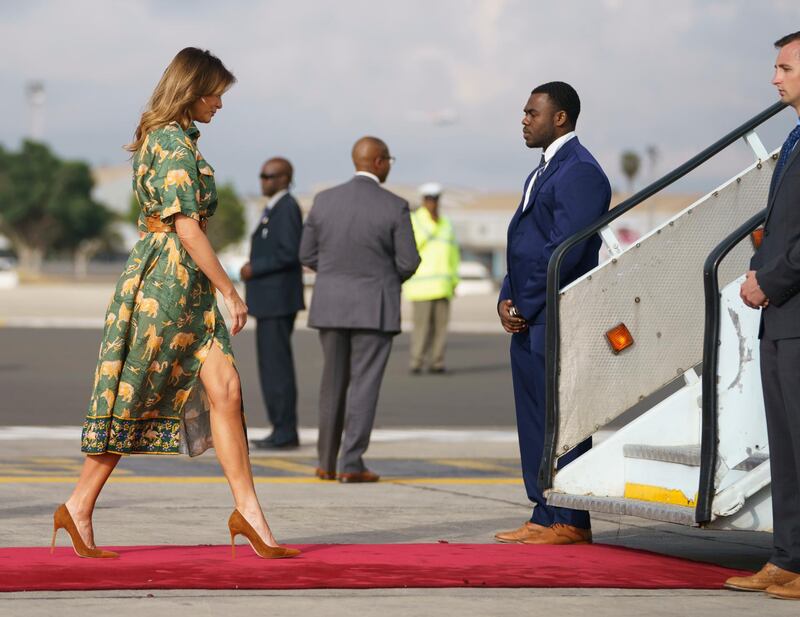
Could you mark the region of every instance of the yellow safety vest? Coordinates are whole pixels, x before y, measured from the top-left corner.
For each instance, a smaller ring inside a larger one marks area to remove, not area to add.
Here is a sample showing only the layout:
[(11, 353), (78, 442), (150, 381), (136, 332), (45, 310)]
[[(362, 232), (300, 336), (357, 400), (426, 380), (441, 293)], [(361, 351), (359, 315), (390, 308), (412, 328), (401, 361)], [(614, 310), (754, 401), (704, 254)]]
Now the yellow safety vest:
[(417, 247), (422, 262), (416, 272), (403, 286), (404, 295), (411, 301), (422, 301), (446, 298), (452, 298), (458, 281), (458, 271), (460, 256), (451, 221), (446, 217), (440, 215), (438, 221), (434, 221), (426, 207), (420, 207), (411, 214), (411, 219)]

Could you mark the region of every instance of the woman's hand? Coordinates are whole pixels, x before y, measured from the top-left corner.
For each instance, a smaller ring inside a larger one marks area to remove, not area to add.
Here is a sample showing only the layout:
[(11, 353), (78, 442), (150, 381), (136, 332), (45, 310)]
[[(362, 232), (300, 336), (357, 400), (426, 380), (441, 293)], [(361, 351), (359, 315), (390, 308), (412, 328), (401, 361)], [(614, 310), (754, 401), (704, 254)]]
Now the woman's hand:
[(228, 311), (231, 317), (231, 334), (235, 335), (245, 327), (248, 315), (248, 309), (246, 305), (234, 288), (228, 295), (223, 296)]

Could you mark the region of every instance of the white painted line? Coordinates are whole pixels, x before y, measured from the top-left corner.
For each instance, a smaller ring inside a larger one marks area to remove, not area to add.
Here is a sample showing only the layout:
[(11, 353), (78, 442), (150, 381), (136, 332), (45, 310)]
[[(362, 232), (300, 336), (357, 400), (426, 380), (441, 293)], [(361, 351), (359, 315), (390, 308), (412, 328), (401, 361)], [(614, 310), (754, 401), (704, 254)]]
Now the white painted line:
[(54, 329), (101, 329), (105, 326), (103, 318), (56, 317), (0, 317), (0, 327), (15, 328)]
[[(63, 329), (93, 329), (102, 330), (104, 323), (103, 318), (65, 317), (44, 317), (28, 316), (4, 317), (0, 316), (0, 328)], [(503, 330), (499, 323), (476, 321), (456, 321), (448, 324), (448, 331), (453, 333), (502, 334)], [(296, 322), (295, 330), (310, 330), (305, 320)], [(413, 323), (404, 321), (401, 326), (403, 332), (410, 332), (413, 328)], [(245, 327), (247, 331), (255, 328), (255, 319), (249, 319)]]
[[(490, 443), (517, 443), (517, 430), (471, 429), (443, 429), (408, 428), (404, 429), (374, 429), (370, 441), (383, 443), (400, 442), (461, 443), (477, 442)], [(80, 440), (81, 427), (75, 426), (8, 426), (0, 428), (0, 441), (26, 440)], [(301, 442), (312, 443), (316, 441), (318, 433), (317, 428), (300, 428), (299, 435)], [(265, 428), (248, 428), (249, 439), (260, 439), (266, 437), (270, 431)]]

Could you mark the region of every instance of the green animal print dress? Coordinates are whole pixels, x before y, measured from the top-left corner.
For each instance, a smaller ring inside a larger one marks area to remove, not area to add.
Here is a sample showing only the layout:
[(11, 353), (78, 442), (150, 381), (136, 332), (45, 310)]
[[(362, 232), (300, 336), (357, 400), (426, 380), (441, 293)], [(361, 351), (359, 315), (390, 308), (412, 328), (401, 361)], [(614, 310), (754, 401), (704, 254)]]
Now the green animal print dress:
[(135, 245), (108, 307), (89, 411), (83, 427), (81, 451), (91, 454), (199, 454), (213, 445), (210, 437), (209, 403), (198, 374), (212, 345), (217, 344), (233, 364), (229, 334), (216, 303), (215, 289), (181, 245), (175, 232), (148, 232), (147, 217), (171, 226), (176, 212), (200, 221), (213, 215), (217, 202), (213, 171), (196, 148), (199, 132), (193, 123), (185, 131), (176, 121), (148, 134), (140, 150), (133, 156), (133, 189), (141, 209), (138, 228), (145, 236)]

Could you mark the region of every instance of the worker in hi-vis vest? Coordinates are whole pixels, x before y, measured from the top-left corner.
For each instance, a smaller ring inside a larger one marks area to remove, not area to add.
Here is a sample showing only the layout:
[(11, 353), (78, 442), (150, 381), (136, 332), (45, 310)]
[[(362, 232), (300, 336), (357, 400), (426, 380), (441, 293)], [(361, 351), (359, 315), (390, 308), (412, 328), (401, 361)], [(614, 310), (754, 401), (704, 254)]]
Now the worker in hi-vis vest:
[(412, 374), (420, 374), (425, 364), (434, 375), (446, 372), (444, 358), (451, 300), (459, 280), (458, 275), (460, 255), (451, 221), (439, 213), (439, 200), (443, 188), (437, 183), (426, 183), (419, 188), (423, 203), (411, 214), (411, 218), (418, 252), (421, 258), (421, 263), (416, 272), (403, 286), (403, 292), (413, 307), (413, 330), (411, 340), (410, 370)]

